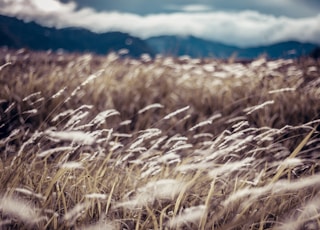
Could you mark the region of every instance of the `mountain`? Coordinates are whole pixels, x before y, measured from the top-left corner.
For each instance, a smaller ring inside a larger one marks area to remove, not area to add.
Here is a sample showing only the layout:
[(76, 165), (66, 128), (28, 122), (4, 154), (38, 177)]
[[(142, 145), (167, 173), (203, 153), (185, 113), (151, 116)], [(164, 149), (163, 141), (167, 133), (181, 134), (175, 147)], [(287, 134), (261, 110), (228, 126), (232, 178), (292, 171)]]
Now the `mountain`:
[(303, 43), (295, 41), (284, 41), (286, 42), (282, 42), (265, 46), (256, 47), (243, 49), (240, 49), (239, 52), (238, 56), (240, 57), (247, 58), (252, 58), (257, 57), (262, 54), (264, 54), (268, 57), (272, 59), (281, 58), (297, 58), (303, 56), (309, 56), (312, 51), (317, 47), (317, 45), (309, 43)]
[(158, 36), (156, 37), (152, 37), (146, 40), (149, 46), (154, 49), (156, 53), (160, 53), (164, 55), (179, 56), (184, 55), (188, 55), (192, 57), (203, 57), (228, 58), (234, 55), (239, 59), (253, 59), (258, 57), (261, 55), (265, 55), (269, 58), (273, 59), (280, 58), (296, 58), (301, 56), (310, 54), (316, 47), (316, 45), (309, 43), (302, 43), (294, 41), (290, 41), (282, 42), (266, 46), (253, 47), (247, 48), (241, 48), (234, 46), (226, 45), (222, 43), (215, 42), (202, 39), (192, 36)]
[(44, 27), (32, 22), (27, 22), (14, 18), (0, 15), (0, 46), (6, 46), (10, 48), (27, 48), (33, 50), (56, 50), (61, 49), (71, 52), (90, 52), (98, 54), (106, 54), (112, 51), (118, 51), (125, 48), (129, 51), (128, 55), (134, 57), (140, 57), (144, 52), (152, 56), (158, 54), (174, 56), (188, 55), (193, 58), (198, 57), (210, 57), (226, 59), (233, 56), (239, 59), (254, 59), (262, 55), (266, 55), (269, 59), (284, 58), (294, 58), (311, 54), (316, 49), (316, 45), (308, 43), (302, 43), (294, 41), (289, 41), (278, 43), (272, 45), (246, 48), (241, 48), (217, 42), (202, 39), (192, 36), (164, 36), (152, 37), (145, 40), (120, 32), (94, 33), (86, 29), (74, 28), (59, 29)]
[(314, 48), (310, 54), (310, 58), (311, 57), (315, 59), (320, 59), (320, 46), (316, 47), (315, 50)]
[(142, 40), (125, 33), (117, 32), (111, 32), (99, 34), (91, 32), (88, 30), (77, 28), (73, 28), (59, 29), (43, 27), (33, 22), (26, 23), (15, 18), (3, 16), (0, 15), (0, 46), (6, 46), (10, 48), (28, 48), (32, 50), (55, 50), (62, 49), (71, 52), (92, 52), (98, 54), (106, 54), (112, 51), (117, 51), (121, 49), (127, 49), (130, 56), (137, 57), (144, 53), (148, 53), (153, 55), (152, 49)]
[(184, 55), (188, 55), (192, 57), (207, 57), (226, 58), (230, 57), (238, 48), (234, 46), (229, 46), (221, 43), (208, 41), (192, 36), (183, 37), (181, 36), (160, 36), (156, 37), (152, 37), (146, 40), (149, 46), (153, 48), (156, 52), (165, 55), (179, 56)]

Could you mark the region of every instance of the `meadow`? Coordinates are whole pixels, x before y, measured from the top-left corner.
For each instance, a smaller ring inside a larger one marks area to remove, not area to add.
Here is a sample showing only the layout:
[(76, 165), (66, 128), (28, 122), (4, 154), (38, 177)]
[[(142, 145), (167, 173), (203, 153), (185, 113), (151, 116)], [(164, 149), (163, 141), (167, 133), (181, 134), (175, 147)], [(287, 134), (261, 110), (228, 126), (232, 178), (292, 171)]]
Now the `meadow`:
[(215, 229), (320, 229), (320, 135), (320, 61), (307, 58), (292, 60), (268, 60), (264, 57), (251, 61), (246, 61), (160, 57), (153, 59), (145, 55), (139, 59), (121, 58), (121, 52), (102, 56), (0, 49), (0, 229)]

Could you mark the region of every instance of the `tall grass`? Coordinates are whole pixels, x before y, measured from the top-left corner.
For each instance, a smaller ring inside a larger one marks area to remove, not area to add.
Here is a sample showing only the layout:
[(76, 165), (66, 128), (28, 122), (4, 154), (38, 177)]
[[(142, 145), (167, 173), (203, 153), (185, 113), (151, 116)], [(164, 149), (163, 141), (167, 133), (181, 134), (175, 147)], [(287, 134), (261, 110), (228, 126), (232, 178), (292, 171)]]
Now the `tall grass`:
[(269, 61), (262, 58), (248, 63), (201, 59), (159, 57), (154, 60), (144, 58), (140, 60), (122, 59), (116, 54), (105, 56), (45, 53), (34, 53), (22, 50), (16, 51), (1, 49), (0, 89), (0, 224), (2, 229), (243, 229), (319, 229), (319, 190), (320, 186), (319, 163), (320, 141), (319, 134), (320, 90), (320, 63), (310, 59)]

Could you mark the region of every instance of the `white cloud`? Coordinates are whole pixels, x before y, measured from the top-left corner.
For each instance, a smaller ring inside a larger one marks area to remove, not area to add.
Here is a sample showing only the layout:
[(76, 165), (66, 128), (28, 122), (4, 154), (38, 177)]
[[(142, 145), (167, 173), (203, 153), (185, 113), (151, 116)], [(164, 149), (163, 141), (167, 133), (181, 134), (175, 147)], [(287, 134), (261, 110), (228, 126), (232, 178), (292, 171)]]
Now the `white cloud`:
[(203, 12), (212, 10), (212, 7), (208, 6), (209, 5), (197, 4), (189, 4), (180, 6), (178, 5), (170, 4), (166, 6), (165, 9), (176, 11), (193, 12)]
[(119, 31), (127, 32), (133, 35), (143, 38), (160, 35), (192, 35), (211, 40), (216, 40), (221, 42), (243, 46), (250, 46), (268, 44), (288, 39), (309, 42), (320, 43), (320, 14), (312, 17), (299, 18), (279, 17), (263, 14), (253, 11), (228, 12), (218, 11), (209, 11), (201, 12), (205, 9), (203, 5), (189, 6), (186, 12), (182, 12), (167, 14), (152, 14), (144, 16), (129, 13), (113, 12), (98, 12), (91, 8), (87, 8), (77, 9), (76, 4), (72, 2), (67, 4), (62, 3), (56, 0), (46, 0), (47, 9), (44, 5), (39, 4), (39, 0), (0, 0), (0, 14), (15, 16), (27, 20), (33, 20), (44, 25), (62, 28), (63, 27), (78, 26), (86, 28), (96, 32)]
[[(33, 4), (35, 4), (36, 8), (43, 11), (44, 12), (54, 12), (61, 9), (62, 7), (61, 8), (61, 3), (60, 3), (57, 1), (33, 1)], [(71, 5), (69, 4), (71, 7), (72, 5), (71, 3)]]

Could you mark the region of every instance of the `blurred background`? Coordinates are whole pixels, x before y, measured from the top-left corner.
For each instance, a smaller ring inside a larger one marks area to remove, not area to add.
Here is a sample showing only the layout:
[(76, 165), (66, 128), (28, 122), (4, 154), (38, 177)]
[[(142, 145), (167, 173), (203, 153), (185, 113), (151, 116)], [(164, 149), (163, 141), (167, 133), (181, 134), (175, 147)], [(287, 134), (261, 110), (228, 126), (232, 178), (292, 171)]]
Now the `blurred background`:
[(241, 59), (251, 59), (256, 58), (260, 55), (265, 55), (270, 58), (293, 58), (313, 54), (320, 44), (320, 0), (272, 0), (268, 1), (256, 0), (231, 1), (219, 0), (210, 1), (206, 0), (195, 1), (185, 0), (165, 0), (161, 1), (151, 0), (120, 0), (116, 1), (94, 0), (90, 1), (80, 0), (0, 0), (0, 45), (12, 48), (26, 48), (38, 50), (57, 49), (75, 52), (91, 52), (101, 54), (122, 50), (122, 54), (139, 57), (143, 52), (153, 56), (157, 54), (179, 56), (227, 58), (233, 55)]

